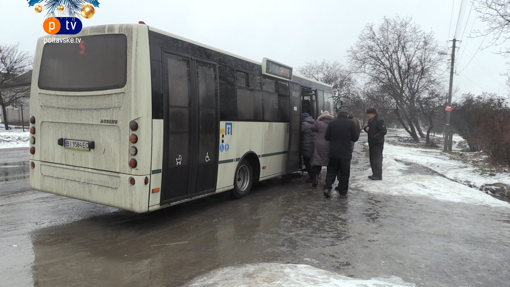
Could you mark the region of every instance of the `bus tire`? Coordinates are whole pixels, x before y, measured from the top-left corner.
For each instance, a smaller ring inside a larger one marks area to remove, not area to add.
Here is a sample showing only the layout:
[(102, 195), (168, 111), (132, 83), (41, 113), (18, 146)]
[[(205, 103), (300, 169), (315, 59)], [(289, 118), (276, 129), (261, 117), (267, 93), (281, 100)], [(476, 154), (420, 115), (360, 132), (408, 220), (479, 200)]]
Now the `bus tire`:
[(253, 184), (253, 179), (254, 179), (252, 166), (247, 160), (243, 160), (238, 166), (235, 173), (234, 182), (234, 188), (231, 193), (231, 198), (239, 199), (249, 194)]

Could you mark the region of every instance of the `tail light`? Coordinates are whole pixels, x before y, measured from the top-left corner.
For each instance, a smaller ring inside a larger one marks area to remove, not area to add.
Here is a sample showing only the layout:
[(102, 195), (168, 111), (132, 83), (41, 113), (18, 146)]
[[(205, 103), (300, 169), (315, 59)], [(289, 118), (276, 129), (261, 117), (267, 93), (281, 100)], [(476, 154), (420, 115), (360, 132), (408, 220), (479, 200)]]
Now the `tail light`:
[(129, 162), (129, 166), (132, 168), (136, 168), (137, 164), (137, 161), (135, 159), (131, 159)]
[(146, 186), (149, 182), (149, 180), (147, 176), (144, 181), (144, 182)]
[(34, 116), (31, 116), (30, 118), (30, 122), (31, 124), (35, 124), (36, 121)]
[(35, 168), (35, 163), (33, 162), (31, 162), (31, 167), (32, 169)]
[(130, 177), (129, 180), (130, 184), (133, 185), (135, 184), (135, 179), (132, 177)]
[(137, 148), (133, 146), (131, 146), (130, 149), (130, 153), (133, 157), (134, 156), (137, 154)]
[(30, 142), (31, 144), (35, 144), (35, 137), (31, 137), (30, 140)]
[(35, 127), (31, 127), (30, 130), (30, 132), (31, 134), (35, 134)]
[(139, 138), (135, 135), (137, 134), (131, 134), (130, 138), (130, 142), (133, 143), (137, 143), (138, 139)]
[(136, 131), (138, 128), (138, 123), (135, 121), (131, 121), (129, 125), (131, 130), (134, 131)]
[(32, 155), (35, 154), (35, 147), (31, 147), (30, 150), (30, 152)]

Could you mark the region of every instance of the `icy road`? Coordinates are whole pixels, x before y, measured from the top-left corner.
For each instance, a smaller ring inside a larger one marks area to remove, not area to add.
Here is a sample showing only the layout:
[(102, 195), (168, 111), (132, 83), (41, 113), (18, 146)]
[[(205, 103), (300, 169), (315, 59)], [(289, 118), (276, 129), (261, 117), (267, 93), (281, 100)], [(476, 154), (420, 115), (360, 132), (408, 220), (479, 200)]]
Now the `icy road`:
[[(368, 160), (363, 140), (356, 147), (348, 200), (339, 198), (324, 199), (321, 189), (313, 189), (300, 178), (288, 178), (260, 183), (247, 198), (232, 201), (224, 194), (148, 214), (142, 215), (31, 190), (18, 190), (27, 181), (23, 177), (14, 183), (0, 183), (0, 286), (275, 286), (508, 286), (510, 275), (510, 204), (457, 182), (460, 174), (439, 153), (424, 157), (411, 152), (409, 148), (385, 145), (384, 180), (380, 182), (369, 182)], [(10, 158), (12, 162), (26, 162), (14, 151), (0, 150), (0, 161)], [(463, 172), (476, 181), (485, 180), (474, 171)], [(433, 166), (447, 168), (439, 174), (430, 171)]]

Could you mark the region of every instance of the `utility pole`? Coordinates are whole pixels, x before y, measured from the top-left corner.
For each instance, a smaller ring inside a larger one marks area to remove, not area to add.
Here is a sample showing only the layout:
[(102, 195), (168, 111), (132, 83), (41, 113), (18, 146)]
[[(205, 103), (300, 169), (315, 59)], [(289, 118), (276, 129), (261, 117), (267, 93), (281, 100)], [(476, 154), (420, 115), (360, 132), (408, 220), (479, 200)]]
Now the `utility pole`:
[(21, 99), (20, 107), (21, 111), (21, 120), (23, 132), (25, 131), (24, 128), (24, 122), (23, 107), (23, 99)]
[(451, 103), (452, 105), (452, 92), (453, 82), (454, 70), (455, 54), (456, 44), (456, 40), (454, 37), (453, 41), (451, 61), (450, 79), (449, 84), (449, 92), (447, 102), (447, 104), (445, 108), (446, 112), (446, 119), (444, 133), (444, 151), (452, 151), (452, 130), (450, 124), (450, 120), (452, 108)]

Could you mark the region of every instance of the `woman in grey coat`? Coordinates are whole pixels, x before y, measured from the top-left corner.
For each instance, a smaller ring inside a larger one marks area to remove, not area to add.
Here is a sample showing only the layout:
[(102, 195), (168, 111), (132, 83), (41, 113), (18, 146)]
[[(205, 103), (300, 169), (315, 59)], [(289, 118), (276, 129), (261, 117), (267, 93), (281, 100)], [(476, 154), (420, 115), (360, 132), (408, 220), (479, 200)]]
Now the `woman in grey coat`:
[(318, 185), (318, 178), (320, 174), (322, 166), (327, 166), (329, 161), (329, 142), (325, 140), (324, 136), (328, 125), (334, 118), (334, 117), (330, 115), (328, 111), (324, 111), (314, 124), (311, 130), (316, 132), (314, 150), (311, 162), (315, 176), (312, 186), (315, 187)]
[(315, 133), (311, 129), (316, 121), (307, 113), (303, 113), (301, 116), (301, 154), (303, 157), (303, 162), (310, 177), (306, 182), (313, 182), (315, 174), (312, 167), (310, 161), (314, 151)]

